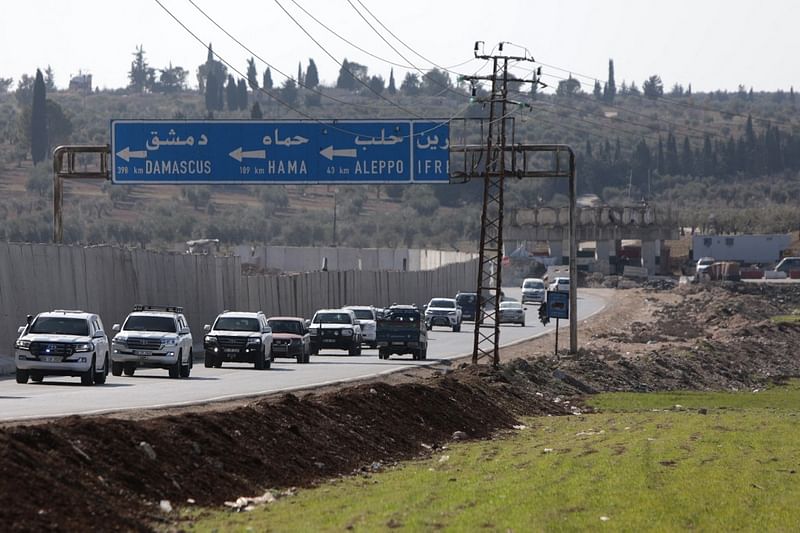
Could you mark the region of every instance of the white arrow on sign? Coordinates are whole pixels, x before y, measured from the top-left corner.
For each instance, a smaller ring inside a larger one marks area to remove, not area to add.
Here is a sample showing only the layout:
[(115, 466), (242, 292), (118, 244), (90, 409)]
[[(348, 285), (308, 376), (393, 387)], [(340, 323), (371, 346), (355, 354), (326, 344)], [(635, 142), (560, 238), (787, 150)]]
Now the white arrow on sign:
[(357, 157), (357, 151), (355, 148), (349, 149), (334, 149), (332, 145), (320, 151), (321, 155), (330, 160), (337, 156), (344, 157)]
[(129, 147), (126, 147), (120, 151), (115, 154), (127, 162), (132, 158), (138, 158), (147, 159), (147, 150), (136, 151), (132, 151)]
[(239, 162), (241, 162), (245, 158), (266, 159), (266, 150), (256, 150), (246, 151), (239, 147), (228, 154), (233, 158)]

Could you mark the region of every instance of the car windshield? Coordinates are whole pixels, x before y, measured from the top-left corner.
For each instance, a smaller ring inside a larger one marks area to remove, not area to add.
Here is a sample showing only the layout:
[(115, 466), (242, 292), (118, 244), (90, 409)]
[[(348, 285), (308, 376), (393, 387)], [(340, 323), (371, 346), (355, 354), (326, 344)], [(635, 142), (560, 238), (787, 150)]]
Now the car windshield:
[(477, 298), (477, 294), (463, 294), (456, 296), (456, 300), (459, 305), (470, 304), (475, 304)]
[(455, 301), (447, 299), (434, 299), (430, 301), (429, 307), (436, 308), (455, 308), (456, 306)]
[(29, 329), (29, 333), (46, 334), (57, 334), (81, 336), (89, 336), (89, 329), (87, 321), (84, 319), (61, 317), (38, 317), (33, 323)]
[(714, 260), (712, 259), (705, 258), (699, 260), (699, 265), (704, 266), (710, 265), (714, 263)]
[(398, 323), (409, 323), (418, 322), (420, 319), (420, 315), (418, 311), (409, 309), (407, 310), (400, 309), (402, 310), (391, 310), (384, 316), (383, 320)]
[(557, 284), (569, 284), (569, 279), (567, 278), (558, 278), (556, 281)]
[(522, 309), (522, 305), (518, 302), (502, 302), (500, 305), (500, 309)]
[(291, 320), (269, 320), (268, 323), (272, 329), (273, 333), (285, 333), (301, 335), (303, 334), (303, 326), (299, 321)]
[(131, 315), (126, 321), (122, 329), (129, 331), (145, 331), (168, 332), (173, 333), (177, 332), (175, 320), (171, 317), (163, 316)]
[(357, 319), (364, 320), (376, 320), (371, 310), (367, 309), (355, 309), (353, 311)]
[(351, 324), (351, 319), (349, 313), (319, 313), (314, 316), (313, 323), (318, 324), (324, 323), (343, 324)]
[(260, 331), (260, 325), (258, 319), (254, 318), (238, 317), (219, 317), (213, 327), (214, 330), (231, 331), (254, 332)]
[(524, 289), (540, 289), (544, 288), (544, 286), (543, 282), (539, 281), (526, 281), (523, 286)]

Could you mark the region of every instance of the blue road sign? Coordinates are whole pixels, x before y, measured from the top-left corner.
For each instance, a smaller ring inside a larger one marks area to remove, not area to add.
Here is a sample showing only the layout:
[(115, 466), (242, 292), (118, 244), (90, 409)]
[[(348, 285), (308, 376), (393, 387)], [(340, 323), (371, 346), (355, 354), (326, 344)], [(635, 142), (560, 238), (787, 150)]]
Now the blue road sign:
[(552, 291), (547, 291), (547, 313), (549, 318), (565, 319), (569, 319), (569, 293)]
[(111, 124), (112, 181), (121, 184), (247, 184), (270, 183), (276, 184), (387, 183), (446, 183), (449, 179), (449, 127), (447, 122), (398, 120), (374, 121), (213, 121), (173, 121), (113, 120)]

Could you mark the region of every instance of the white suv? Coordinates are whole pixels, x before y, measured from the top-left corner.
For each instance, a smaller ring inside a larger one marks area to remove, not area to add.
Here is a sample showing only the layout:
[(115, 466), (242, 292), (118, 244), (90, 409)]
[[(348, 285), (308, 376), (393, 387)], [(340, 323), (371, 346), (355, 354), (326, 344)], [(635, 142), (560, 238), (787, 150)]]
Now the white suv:
[(451, 298), (433, 298), (425, 307), (425, 321), (429, 331), (434, 326), (451, 327), (453, 332), (459, 332), (461, 328), (462, 318), (462, 310), (457, 304), (456, 300)]
[(369, 345), (369, 347), (373, 349), (377, 347), (376, 340), (376, 317), (375, 308), (372, 306), (348, 306), (344, 308), (347, 309), (352, 310), (360, 325), (363, 343)]
[(129, 314), (122, 326), (114, 324), (112, 329), (118, 332), (112, 341), (111, 369), (112, 375), (119, 376), (124, 372), (126, 376), (132, 376), (138, 366), (168, 369), (170, 378), (188, 378), (193, 365), (192, 336), (181, 307), (167, 306), (136, 305), (133, 312)]
[(273, 336), (272, 331), (263, 312), (237, 312), (225, 311), (216, 318), (213, 325), (204, 325), (205, 368), (221, 368), (223, 361), (252, 363), (257, 370), (270, 369), (272, 361), (272, 346)]
[(46, 375), (80, 376), (82, 385), (102, 384), (106, 382), (109, 363), (109, 344), (100, 318), (97, 314), (76, 310), (56, 310), (42, 313), (33, 318), (29, 314), (27, 325), (18, 329), (19, 336), (15, 343), (16, 382), (22, 384), (27, 383), (29, 378), (35, 382), (41, 382)]

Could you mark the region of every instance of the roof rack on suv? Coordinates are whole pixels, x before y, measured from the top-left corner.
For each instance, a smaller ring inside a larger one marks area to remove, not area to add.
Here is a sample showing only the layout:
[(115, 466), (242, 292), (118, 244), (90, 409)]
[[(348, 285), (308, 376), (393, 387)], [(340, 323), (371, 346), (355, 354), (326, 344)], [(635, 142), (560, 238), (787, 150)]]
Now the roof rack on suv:
[(137, 304), (133, 307), (134, 312), (145, 311), (160, 311), (178, 313), (183, 313), (183, 308), (179, 306), (171, 306), (149, 305)]
[(51, 312), (66, 313), (84, 313), (84, 311), (83, 310), (71, 309), (55, 309)]

